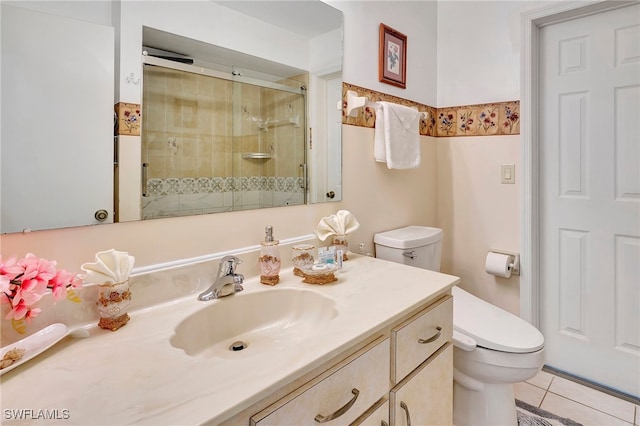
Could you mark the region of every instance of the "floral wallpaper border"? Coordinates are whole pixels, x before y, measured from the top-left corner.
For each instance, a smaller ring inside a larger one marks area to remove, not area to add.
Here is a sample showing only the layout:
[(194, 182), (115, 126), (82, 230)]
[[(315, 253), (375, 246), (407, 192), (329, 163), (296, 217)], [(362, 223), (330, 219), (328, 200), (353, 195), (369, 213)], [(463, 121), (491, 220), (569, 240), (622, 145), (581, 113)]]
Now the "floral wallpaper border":
[(371, 102), (386, 101), (417, 108), (420, 112), (427, 112), (427, 118), (422, 120), (420, 124), (420, 135), (439, 137), (508, 135), (516, 135), (520, 133), (520, 101), (514, 101), (440, 108), (433, 107), (343, 82), (342, 89), (343, 108), (342, 113), (342, 123), (371, 128), (375, 127), (375, 111), (369, 107), (365, 107), (360, 110), (357, 117), (347, 117), (346, 112), (346, 91), (351, 90), (357, 92), (359, 96), (366, 96)]
[[(420, 120), (420, 135), (439, 137), (472, 136), (514, 135), (520, 134), (520, 101), (515, 101), (437, 108), (343, 82), (342, 89), (342, 120), (343, 124), (375, 128), (375, 110), (370, 107), (365, 107), (360, 110), (357, 117), (347, 117), (346, 112), (346, 90), (353, 90), (360, 96), (366, 96), (371, 102), (384, 101), (392, 102), (411, 107), (417, 107), (419, 111), (427, 113), (427, 118)], [(114, 107), (117, 117), (116, 130), (115, 134), (139, 136), (141, 124), (141, 109), (139, 104), (119, 103)]]

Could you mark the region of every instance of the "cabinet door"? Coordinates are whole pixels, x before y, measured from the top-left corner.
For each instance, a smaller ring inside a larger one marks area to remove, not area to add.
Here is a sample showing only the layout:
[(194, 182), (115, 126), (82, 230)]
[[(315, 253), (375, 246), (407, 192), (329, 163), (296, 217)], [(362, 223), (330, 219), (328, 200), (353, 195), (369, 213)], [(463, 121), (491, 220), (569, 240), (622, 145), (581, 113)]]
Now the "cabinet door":
[(278, 425), (317, 425), (322, 423), (328, 426), (349, 424), (360, 416), (389, 390), (390, 358), (390, 343), (388, 338), (373, 343), (327, 372), (327, 377), (323, 374), (250, 418), (251, 424), (255, 426)]
[(392, 425), (401, 426), (423, 426), (432, 425), (437, 426), (452, 425), (453, 379), (453, 346), (448, 343), (409, 375), (390, 392), (390, 402), (391, 406), (390, 413)]
[(1, 102), (2, 142), (1, 233), (21, 232), (25, 229), (37, 230), (96, 224), (95, 212), (103, 209), (110, 213), (107, 222), (112, 222), (113, 202), (114, 28), (8, 5), (2, 2), (1, 31), (1, 69), (2, 91)]

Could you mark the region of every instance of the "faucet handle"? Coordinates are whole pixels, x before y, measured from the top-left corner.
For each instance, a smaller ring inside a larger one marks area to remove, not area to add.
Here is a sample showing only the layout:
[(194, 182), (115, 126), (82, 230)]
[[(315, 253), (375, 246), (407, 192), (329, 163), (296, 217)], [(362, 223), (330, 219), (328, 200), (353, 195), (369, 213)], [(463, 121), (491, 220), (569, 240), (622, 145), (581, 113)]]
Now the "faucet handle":
[(221, 274), (227, 275), (231, 275), (235, 273), (235, 269), (238, 264), (242, 263), (242, 260), (235, 256), (226, 256), (221, 259), (219, 266), (219, 270)]

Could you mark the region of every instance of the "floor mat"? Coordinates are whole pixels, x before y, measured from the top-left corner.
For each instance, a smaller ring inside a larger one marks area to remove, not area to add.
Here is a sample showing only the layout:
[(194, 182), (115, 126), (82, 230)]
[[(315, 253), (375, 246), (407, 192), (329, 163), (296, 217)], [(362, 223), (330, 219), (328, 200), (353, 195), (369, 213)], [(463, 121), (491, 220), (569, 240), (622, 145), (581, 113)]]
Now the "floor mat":
[(518, 424), (520, 426), (581, 426), (583, 425), (570, 419), (558, 416), (541, 409), (528, 404), (522, 401), (516, 399), (516, 408)]

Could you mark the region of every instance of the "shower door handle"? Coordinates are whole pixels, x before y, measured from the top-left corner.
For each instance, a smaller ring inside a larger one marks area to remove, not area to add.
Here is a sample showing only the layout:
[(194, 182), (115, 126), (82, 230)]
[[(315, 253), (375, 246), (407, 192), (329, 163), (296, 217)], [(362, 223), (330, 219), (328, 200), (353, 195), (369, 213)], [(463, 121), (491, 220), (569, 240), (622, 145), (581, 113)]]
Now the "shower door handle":
[(307, 165), (306, 163), (303, 163), (299, 164), (299, 167), (302, 168), (303, 180), (302, 184), (300, 186), (301, 189), (306, 190), (307, 184)]
[(149, 163), (143, 163), (142, 166), (142, 195), (143, 197), (147, 197), (148, 188), (147, 185), (147, 174)]

